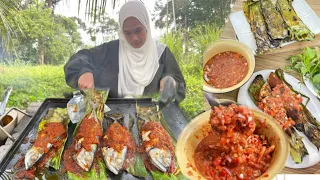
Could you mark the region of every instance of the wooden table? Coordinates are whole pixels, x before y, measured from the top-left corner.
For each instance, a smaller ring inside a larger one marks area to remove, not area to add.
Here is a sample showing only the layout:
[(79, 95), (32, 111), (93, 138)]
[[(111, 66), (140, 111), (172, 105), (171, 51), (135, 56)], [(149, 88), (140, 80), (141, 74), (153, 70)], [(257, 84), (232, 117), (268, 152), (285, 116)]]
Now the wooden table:
[[(281, 48), (276, 50), (271, 53), (264, 55), (260, 55), (255, 57), (256, 63), (255, 72), (261, 70), (266, 69), (270, 69), (283, 68), (289, 64), (289, 60), (285, 60), (290, 56), (295, 54), (300, 53), (303, 48), (308, 46), (311, 47), (320, 46), (320, 35), (318, 35), (314, 41), (310, 42), (301, 42), (292, 44)], [(315, 165), (315, 166), (303, 169), (296, 169), (284, 168), (281, 172), (281, 174), (311, 174), (320, 173), (320, 163)], [(225, 25), (224, 29), (220, 37), (222, 39), (235, 39), (235, 33), (233, 29), (232, 25), (229, 20)], [(220, 94), (215, 94), (216, 97), (226, 99), (237, 101), (238, 89), (228, 93)], [(320, 16), (320, 0), (306, 0), (315, 12)], [(235, 4), (233, 7), (232, 12), (242, 11), (243, 4), (242, 0), (236, 0)], [(298, 74), (291, 72), (287, 72), (290, 74), (298, 78)], [(210, 107), (206, 103), (204, 109), (208, 110)]]

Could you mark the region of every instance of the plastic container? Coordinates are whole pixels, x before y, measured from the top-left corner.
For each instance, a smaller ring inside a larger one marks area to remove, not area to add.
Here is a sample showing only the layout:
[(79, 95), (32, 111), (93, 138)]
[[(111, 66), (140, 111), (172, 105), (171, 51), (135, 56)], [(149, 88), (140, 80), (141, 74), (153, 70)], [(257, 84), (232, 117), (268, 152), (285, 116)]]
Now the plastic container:
[[(13, 111), (9, 112), (6, 116), (1, 117), (1, 125), (5, 125), (3, 127), (10, 135), (11, 133), (15, 127), (17, 123), (18, 115), (19, 114), (15, 111)], [(8, 138), (6, 134), (0, 130), (0, 141), (3, 141), (7, 139)]]

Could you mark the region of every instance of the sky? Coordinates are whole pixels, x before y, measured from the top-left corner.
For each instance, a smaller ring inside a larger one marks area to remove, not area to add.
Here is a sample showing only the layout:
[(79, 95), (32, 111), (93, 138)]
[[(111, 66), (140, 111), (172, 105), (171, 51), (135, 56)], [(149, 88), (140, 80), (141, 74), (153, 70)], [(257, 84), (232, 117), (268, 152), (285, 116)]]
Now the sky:
[[(77, 17), (81, 19), (83, 21), (88, 23), (89, 22), (87, 18), (85, 16), (85, 12), (86, 0), (81, 1), (80, 11), (78, 14), (78, 0), (61, 0), (55, 8), (55, 12), (56, 14), (60, 14), (69, 17)], [(115, 8), (116, 9), (113, 9), (112, 5), (111, 0), (107, 0), (107, 7), (106, 11), (108, 15), (115, 19), (117, 22), (118, 20), (118, 14), (121, 7), (127, 0), (120, 0), (116, 3)], [(143, 0), (143, 1), (147, 8), (149, 12), (149, 17), (151, 12), (153, 12), (156, 0)], [(81, 31), (80, 31), (82, 38), (83, 42), (89, 43), (93, 45), (97, 45), (102, 43), (104, 42), (97, 42), (97, 44), (92, 44), (92, 42), (90, 42), (90, 37), (85, 32)], [(153, 36), (156, 38), (160, 36), (161, 32), (160, 30), (155, 28), (153, 21), (151, 27)]]

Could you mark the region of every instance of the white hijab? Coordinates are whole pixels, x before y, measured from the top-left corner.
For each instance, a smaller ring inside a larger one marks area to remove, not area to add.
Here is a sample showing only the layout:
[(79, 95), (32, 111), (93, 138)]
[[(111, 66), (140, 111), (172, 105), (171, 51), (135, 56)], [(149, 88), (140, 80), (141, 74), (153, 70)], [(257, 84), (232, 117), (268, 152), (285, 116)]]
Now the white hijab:
[[(120, 10), (119, 17), (120, 26), (119, 27), (119, 63), (118, 86), (118, 93), (119, 97), (123, 97), (129, 95), (135, 96), (143, 94), (144, 88), (150, 84), (154, 77), (159, 67), (159, 60), (166, 46), (155, 40), (152, 38), (151, 33), (150, 22), (147, 10), (145, 6), (139, 1), (129, 1), (122, 6)], [(136, 48), (132, 47), (126, 39), (123, 32), (123, 22), (129, 17), (134, 17), (140, 21), (144, 26), (147, 30), (147, 35), (145, 43), (140, 48)]]

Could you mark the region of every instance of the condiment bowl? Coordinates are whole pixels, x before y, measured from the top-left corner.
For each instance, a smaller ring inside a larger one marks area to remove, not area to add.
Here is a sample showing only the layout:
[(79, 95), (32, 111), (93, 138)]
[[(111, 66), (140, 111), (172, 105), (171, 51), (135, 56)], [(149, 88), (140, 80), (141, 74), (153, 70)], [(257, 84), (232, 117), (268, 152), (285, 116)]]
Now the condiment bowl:
[[(206, 111), (196, 117), (187, 125), (179, 136), (176, 148), (176, 154), (178, 163), (182, 173), (189, 179), (205, 179), (198, 170), (195, 165), (194, 158), (194, 153), (198, 145), (204, 137), (208, 136), (208, 134), (212, 133), (212, 129), (209, 123), (209, 120), (211, 111)], [(265, 136), (270, 144), (275, 145), (275, 149), (272, 156), (272, 160), (270, 165), (266, 172), (256, 179), (270, 180), (274, 178), (283, 168), (287, 159), (289, 151), (289, 145), (286, 139), (286, 137), (283, 131), (273, 118), (257, 110), (249, 109), (254, 113), (256, 125), (257, 133)], [(264, 121), (262, 128), (260, 122)]]
[[(0, 126), (1, 124), (3, 128), (10, 134), (11, 134), (17, 123), (18, 117), (18, 113), (16, 111), (13, 111), (9, 112), (6, 116), (2, 116), (0, 122)], [(0, 141), (3, 141), (7, 139), (7, 135), (3, 132), (0, 129)]]
[[(204, 68), (207, 62), (214, 56), (220, 53), (226, 52), (228, 51), (235, 52), (240, 54), (247, 60), (248, 66), (248, 71), (245, 77), (237, 84), (233, 86), (226, 88), (216, 88), (209, 84), (204, 80), (203, 81), (203, 90), (213, 93), (223, 93), (232, 91), (240, 87), (250, 78), (253, 73), (255, 66), (255, 58), (253, 53), (251, 49), (246, 45), (238, 41), (234, 40), (219, 40), (207, 48), (203, 55), (203, 68)], [(226, 77), (229, 74), (225, 74)]]

